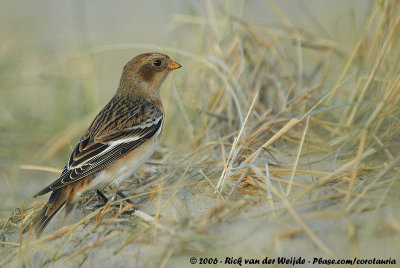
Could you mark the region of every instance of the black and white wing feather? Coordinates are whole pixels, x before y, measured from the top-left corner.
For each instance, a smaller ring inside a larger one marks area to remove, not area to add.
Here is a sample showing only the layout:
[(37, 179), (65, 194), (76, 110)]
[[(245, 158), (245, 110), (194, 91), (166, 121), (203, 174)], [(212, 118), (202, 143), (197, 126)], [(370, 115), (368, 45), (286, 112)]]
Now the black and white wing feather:
[(127, 101), (126, 99), (114, 97), (101, 111), (96, 117), (85, 134), (80, 140), (76, 146), (59, 178), (34, 196), (36, 197), (66, 186), (81, 179), (100, 171), (116, 161), (142, 144), (146, 141), (160, 134), (163, 124), (164, 118), (162, 108), (158, 102), (147, 102), (142, 100), (132, 101)]

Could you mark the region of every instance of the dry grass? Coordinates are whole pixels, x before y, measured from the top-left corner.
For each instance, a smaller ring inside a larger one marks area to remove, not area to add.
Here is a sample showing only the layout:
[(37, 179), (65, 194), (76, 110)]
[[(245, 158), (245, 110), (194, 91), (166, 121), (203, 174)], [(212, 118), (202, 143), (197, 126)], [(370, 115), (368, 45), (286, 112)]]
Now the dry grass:
[[(363, 250), (364, 236), (378, 240), (383, 236), (390, 236), (398, 242), (392, 246), (399, 249), (400, 225), (399, 210), (400, 174), (400, 112), (400, 1), (377, 1), (352, 50), (344, 44), (299, 30), (271, 0), (270, 5), (281, 18), (283, 24), (279, 27), (250, 24), (236, 17), (226, 17), (222, 8), (210, 7), (214, 15), (207, 19), (199, 16), (175, 15), (174, 24), (192, 29), (193, 38), (201, 43), (202, 51), (196, 53), (177, 48), (161, 48), (184, 63), (185, 73), (167, 81), (165, 98), (168, 114), (167, 128), (164, 134), (164, 146), (158, 151), (150, 164), (152, 170), (144, 169), (139, 173), (140, 182), (130, 182), (124, 187), (138, 203), (153, 202), (156, 207), (154, 221), (141, 220), (124, 215), (122, 206), (117, 213), (110, 207), (91, 211), (80, 221), (35, 241), (30, 232), (19, 241), (18, 232), (41, 204), (27, 204), (16, 210), (3, 222), (0, 234), (2, 251), (8, 255), (0, 264), (32, 262), (32, 252), (47, 251), (42, 264), (50, 265), (60, 263), (74, 265), (85, 263), (89, 253), (117, 238), (112, 245), (113, 256), (120, 254), (130, 245), (154, 246), (163, 245), (153, 263), (163, 267), (176, 258), (198, 254), (207, 257), (225, 254), (223, 242), (214, 232), (219, 226), (251, 219), (264, 225), (283, 225), (283, 229), (268, 235), (268, 250), (262, 250), (259, 256), (286, 254), (279, 250), (281, 241), (301, 241), (313, 244), (315, 255), (344, 256), (337, 241), (328, 239), (325, 232), (316, 227), (315, 222), (327, 223), (329, 233), (341, 232), (331, 222), (341, 222), (344, 230), (348, 257), (368, 254)], [(209, 208), (205, 214), (173, 221), (167, 216), (160, 217), (176, 198), (188, 194), (192, 196), (206, 195), (215, 201), (215, 206)], [(51, 159), (83, 131), (90, 117), (78, 122), (71, 122), (71, 131), (61, 136), (56, 134), (41, 155), (43, 160)], [(142, 48), (157, 49), (151, 46), (135, 44), (93, 48), (79, 57), (111, 50)], [(79, 228), (91, 231), (91, 239), (83, 232), (75, 232)], [(85, 206), (96, 201), (90, 196), (85, 199)], [(54, 168), (42, 167), (43, 172), (54, 172)], [(34, 170), (41, 167), (23, 167)], [(250, 231), (243, 225), (244, 232)]]

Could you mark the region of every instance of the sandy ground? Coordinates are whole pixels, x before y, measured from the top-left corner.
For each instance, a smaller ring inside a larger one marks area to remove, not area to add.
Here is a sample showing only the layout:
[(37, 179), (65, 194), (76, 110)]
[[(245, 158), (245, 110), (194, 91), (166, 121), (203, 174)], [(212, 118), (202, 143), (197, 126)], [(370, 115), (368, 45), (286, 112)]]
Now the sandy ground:
[[(205, 181), (186, 187), (167, 190), (141, 202), (137, 199), (137, 208), (150, 215), (159, 216), (156, 226), (132, 215), (123, 215), (116, 219), (114, 210), (105, 214), (99, 227), (94, 230), (95, 222), (93, 218), (80, 225), (71, 234), (33, 246), (11, 259), (4, 267), (17, 267), (23, 263), (36, 267), (201, 267), (240, 267), (239, 263), (235, 264), (224, 264), (227, 260), (233, 262), (241, 257), (244, 265), (244, 259), (257, 259), (261, 261), (267, 257), (276, 261), (278, 257), (302, 257), (306, 263), (303, 267), (309, 267), (315, 258), (339, 259), (344, 258), (391, 258), (400, 261), (399, 238), (393, 223), (400, 221), (400, 204), (388, 202), (379, 210), (366, 209), (373, 201), (362, 202), (358, 207), (361, 213), (349, 217), (343, 214), (341, 204), (332, 199), (315, 202), (316, 196), (321, 197), (332, 194), (334, 189), (317, 190), (299, 201), (294, 208), (295, 213), (307, 227), (304, 227), (285, 205), (274, 197), (274, 207), (259, 196), (240, 193), (234, 194), (230, 201), (225, 202), (217, 198), (211, 185)], [(98, 201), (92, 201), (84, 208), (78, 209), (66, 225), (74, 224), (92, 212)], [(62, 217), (61, 212), (50, 225), (43, 236), (50, 235), (62, 226)], [(209, 265), (199, 264), (200, 258), (217, 258), (217, 264)], [(294, 179), (298, 183), (310, 183), (310, 177), (300, 175)], [(1, 251), (1, 260), (16, 251), (16, 247)], [(18, 230), (13, 230), (8, 238), (13, 241), (18, 241)], [(310, 230), (324, 246), (319, 245), (307, 232), (305, 228)], [(28, 235), (24, 235), (24, 242), (35, 241)], [(292, 267), (291, 264), (275, 265), (269, 267)], [(372, 193), (379, 197), (385, 189)], [(196, 265), (189, 262), (194, 256), (197, 261)], [(131, 242), (120, 248), (125, 242), (132, 238)], [(322, 247), (326, 248), (334, 255), (329, 255)], [(264, 266), (260, 264), (246, 266), (251, 267)], [(311, 267), (327, 267), (316, 264)], [(326, 167), (326, 162), (317, 165)], [(272, 182), (279, 188), (280, 183)]]

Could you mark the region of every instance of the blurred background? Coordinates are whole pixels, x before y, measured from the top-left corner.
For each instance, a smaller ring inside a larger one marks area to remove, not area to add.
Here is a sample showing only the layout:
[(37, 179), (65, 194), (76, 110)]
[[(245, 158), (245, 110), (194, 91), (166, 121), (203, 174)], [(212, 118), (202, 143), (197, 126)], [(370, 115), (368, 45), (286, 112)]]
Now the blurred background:
[[(189, 1), (183, 0), (161, 1), (108, 1), (104, 0), (70, 1), (22, 1), (2, 0), (0, 11), (0, 192), (1, 199), (0, 210), (2, 216), (9, 215), (10, 209), (20, 206), (21, 199), (29, 202), (32, 195), (56, 178), (55, 173), (20, 168), (29, 165), (61, 169), (75, 144), (95, 115), (116, 91), (122, 68), (126, 62), (139, 53), (151, 51), (160, 51), (168, 54), (182, 64), (183, 68), (169, 77), (161, 90), (167, 113), (167, 122), (162, 145), (175, 148), (177, 153), (183, 148), (190, 150), (202, 119), (203, 99), (197, 97), (210, 89), (204, 84), (198, 84), (198, 79), (207, 80), (207, 77), (199, 77), (198, 70), (205, 67), (192, 59), (218, 53), (218, 48), (212, 47), (214, 43), (231, 42), (221, 31), (236, 32), (232, 21), (221, 19), (229, 17), (278, 31), (285, 30), (284, 17), (277, 12), (276, 6), (290, 19), (292, 26), (310, 37), (315, 35), (341, 44), (339, 52), (329, 59), (334, 62), (330, 70), (332, 76), (343, 67), (347, 59), (346, 52), (353, 47), (371, 9), (371, 1), (333, 1), (305, 0), (267, 1), (259, 0), (237, 1)], [(305, 60), (303, 68), (306, 70), (316, 68)]]

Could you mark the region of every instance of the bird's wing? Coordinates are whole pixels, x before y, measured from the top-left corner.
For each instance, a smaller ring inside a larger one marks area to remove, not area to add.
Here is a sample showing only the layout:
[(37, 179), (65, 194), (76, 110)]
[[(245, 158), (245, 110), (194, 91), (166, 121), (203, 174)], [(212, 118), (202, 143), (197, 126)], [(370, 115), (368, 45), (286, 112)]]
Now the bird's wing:
[(35, 195), (35, 197), (66, 186), (83, 178), (93, 174), (103, 169), (133, 150), (152, 137), (158, 135), (161, 131), (163, 123), (163, 112), (158, 102), (144, 102), (139, 100), (135, 102), (130, 101), (120, 98), (113, 98), (96, 117), (85, 134), (80, 140), (73, 151), (59, 178), (54, 182)]

